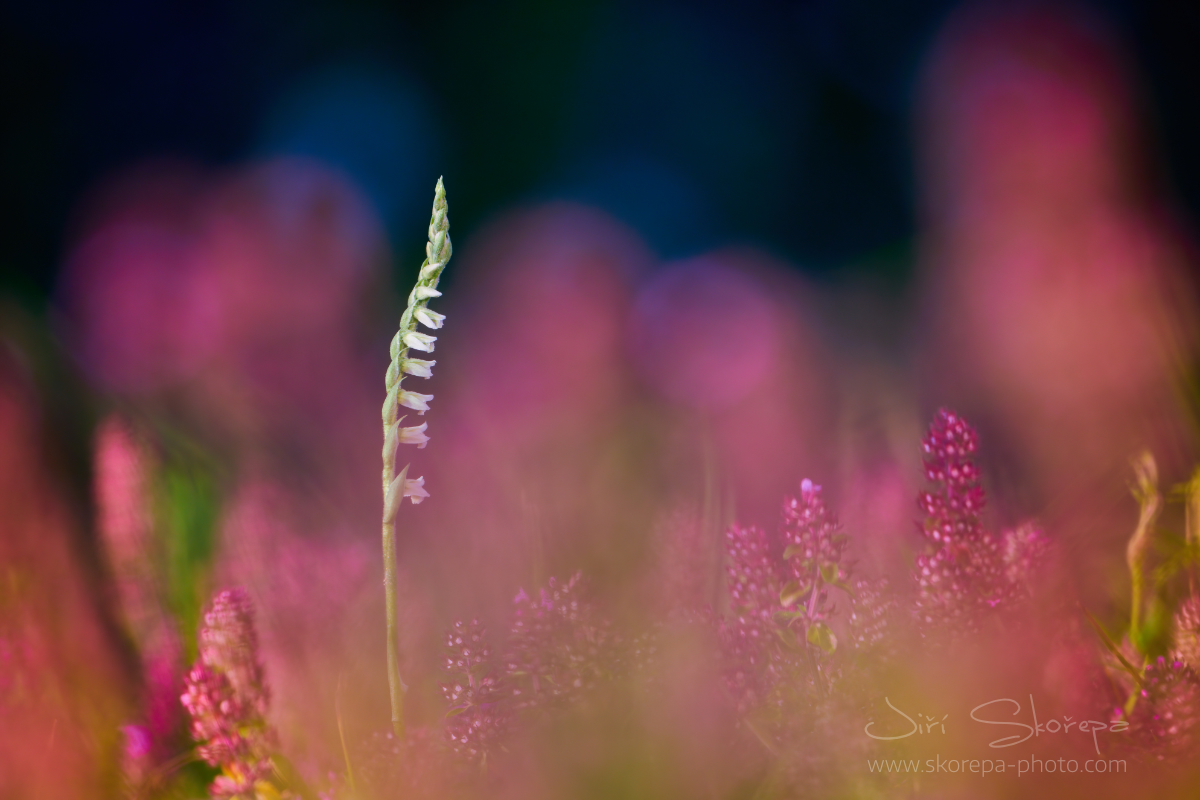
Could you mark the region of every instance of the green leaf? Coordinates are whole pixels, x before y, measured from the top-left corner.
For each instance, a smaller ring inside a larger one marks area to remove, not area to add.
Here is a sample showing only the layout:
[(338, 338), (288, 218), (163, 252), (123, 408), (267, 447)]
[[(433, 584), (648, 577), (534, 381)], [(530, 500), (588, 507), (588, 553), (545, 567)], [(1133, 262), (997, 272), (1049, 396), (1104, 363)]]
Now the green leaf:
[(780, 639), (784, 646), (790, 650), (795, 651), (799, 650), (798, 643), (794, 635), (790, 635), (790, 629), (786, 630), (785, 629), (775, 628), (774, 631), (777, 637)]
[(1132, 665), (1121, 652), (1118, 646), (1109, 636), (1099, 621), (1085, 608), (1084, 613), (1105, 646), (1118, 660), (1122, 666), (1131, 676), (1140, 688), (1143, 684), (1141, 671)]
[(785, 608), (792, 606), (802, 595), (806, 593), (806, 587), (801, 586), (796, 580), (788, 583), (781, 589), (780, 596), (781, 605)]
[(263, 781), (256, 782), (256, 788), (259, 797), (269, 797), (274, 791), (274, 797), (297, 796), (303, 800), (317, 800), (318, 795), (305, 781), (299, 771), (286, 757), (278, 753), (274, 753), (270, 757), (275, 776), (285, 789), (290, 789), (291, 793), (286, 795), (270, 784)]
[(785, 550), (783, 556), (786, 561), (794, 557), (803, 557), (804, 553), (804, 549), (801, 545), (791, 544)]
[(1161, 585), (1166, 583), (1177, 574), (1186, 569), (1193, 568), (1200, 564), (1200, 548), (1196, 542), (1189, 542), (1180, 539), (1175, 535), (1169, 534), (1163, 537), (1166, 547), (1159, 547), (1163, 560), (1156, 568), (1153, 573), (1153, 577), (1156, 584)]
[(806, 635), (808, 642), (818, 647), (827, 653), (831, 654), (835, 651), (837, 644), (836, 636), (824, 622), (818, 621), (808, 627)]
[(167, 605), (180, 626), (186, 657), (189, 661), (196, 657), (196, 637), (204, 606), (209, 596), (209, 578), (216, 545), (220, 500), (215, 471), (210, 465), (190, 452), (169, 452), (166, 461), (153, 477), (155, 530), (163, 560)]
[(836, 585), (838, 581), (839, 568), (836, 563), (828, 563), (820, 565), (820, 573), (823, 580), (827, 583)]
[(1150, 601), (1145, 617), (1134, 638), (1134, 643), (1138, 650), (1152, 659), (1166, 654), (1170, 646), (1171, 624), (1172, 617), (1168, 603), (1157, 593)]

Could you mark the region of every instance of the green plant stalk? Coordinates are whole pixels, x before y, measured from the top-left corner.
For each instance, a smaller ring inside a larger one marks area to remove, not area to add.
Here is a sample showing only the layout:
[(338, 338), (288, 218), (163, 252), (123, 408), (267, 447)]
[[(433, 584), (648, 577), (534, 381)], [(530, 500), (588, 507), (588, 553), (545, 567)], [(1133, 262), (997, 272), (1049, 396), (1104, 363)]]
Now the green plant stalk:
[(357, 791), (355, 778), (349, 753), (346, 743), (341, 707), (341, 699), (342, 677), (340, 673), (335, 693), (335, 712), (340, 742), (346, 770), (346, 777), (352, 797), (357, 797)]
[(403, 700), (407, 689), (400, 675), (396, 557), (396, 516), (403, 497), (410, 496), (415, 504), (427, 495), (422, 487), (423, 479), (408, 480), (408, 465), (396, 475), (395, 464), (398, 445), (403, 442), (425, 446), (424, 428), (401, 428), (398, 407), (405, 406), (423, 414), (431, 397), (405, 391), (400, 387), (405, 374), (428, 378), (433, 363), (407, 358), (410, 347), (432, 353), (434, 338), (416, 331), (418, 321), (432, 328), (440, 327), (442, 316), (426, 309), (429, 298), (441, 296), (436, 289), (440, 275), (452, 253), (443, 180), (438, 178), (428, 236), (427, 254), (390, 347), (391, 362), (385, 378), (386, 397), (382, 413), (384, 438), (382, 480), (384, 501), (382, 535), (387, 636), (387, 664), (393, 733), (401, 740), (405, 735)]
[(1150, 452), (1143, 452), (1134, 462), (1136, 481), (1132, 491), (1140, 506), (1139, 518), (1136, 529), (1127, 546), (1127, 562), (1131, 577), (1131, 610), (1130, 635), (1136, 646), (1141, 640), (1141, 613), (1145, 588), (1145, 561), (1152, 542), (1153, 532), (1162, 509), (1162, 497), (1158, 488), (1158, 476), (1156, 462)]
[(1196, 565), (1194, 560), (1200, 544), (1200, 482), (1200, 467), (1198, 467), (1185, 485), (1185, 539), (1186, 545), (1189, 594), (1194, 597), (1196, 593)]
[[(397, 585), (395, 539), (395, 520), (393, 515), (391, 519), (384, 518), (382, 533), (382, 543), (384, 564), (387, 664), (390, 703), (393, 731), (398, 739), (404, 738), (403, 698), (407, 688), (400, 675), (398, 653), (399, 646)], [(393, 478), (386, 463), (382, 474), (386, 486), (390, 486)], [(408, 469), (407, 465), (401, 474), (401, 484)], [(387, 495), (385, 490), (385, 505)]]

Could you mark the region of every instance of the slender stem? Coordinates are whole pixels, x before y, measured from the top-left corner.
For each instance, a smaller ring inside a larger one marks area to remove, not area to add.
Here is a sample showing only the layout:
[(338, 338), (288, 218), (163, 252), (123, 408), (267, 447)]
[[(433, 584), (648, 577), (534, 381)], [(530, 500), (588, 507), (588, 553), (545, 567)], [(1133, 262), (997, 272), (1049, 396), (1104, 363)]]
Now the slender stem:
[(1134, 463), (1136, 482), (1133, 492), (1141, 508), (1137, 527), (1127, 546), (1126, 557), (1131, 576), (1131, 614), (1130, 633), (1140, 651), (1142, 647), (1141, 636), (1141, 613), (1145, 588), (1144, 573), (1146, 557), (1150, 547), (1155, 525), (1162, 508), (1162, 499), (1158, 489), (1158, 475), (1155, 461), (1149, 452), (1143, 452)]
[[(389, 515), (386, 508), (382, 528), (382, 542), (384, 573), (387, 661), (391, 715), (393, 731), (399, 740), (404, 737), (403, 702), (405, 687), (400, 675), (398, 653), (399, 642), (395, 531), (395, 514)], [(388, 491), (394, 480), (395, 465), (393, 458), (384, 458), (382, 480), (386, 507)], [(385, 438), (389, 427), (385, 420), (384, 427)]]
[(339, 674), (338, 683), (335, 692), (335, 710), (338, 728), (339, 738), (346, 768), (346, 776), (353, 797), (357, 795), (356, 783), (349, 753), (346, 743), (341, 707), (342, 674)]
[(1186, 485), (1185, 522), (1189, 593), (1190, 597), (1196, 597), (1196, 557), (1200, 543), (1200, 532), (1196, 529), (1200, 524), (1200, 467), (1198, 467)]
[(398, 653), (399, 642), (398, 633), (398, 609), (395, 541), (395, 520), (383, 522), (382, 535), (387, 637), (387, 662), (392, 725), (395, 736), (399, 739), (404, 738), (403, 699), (406, 688), (400, 676)]
[(808, 627), (813, 624), (815, 616), (815, 609), (818, 598), (818, 593), (821, 582), (820, 567), (819, 562), (814, 568), (813, 586), (806, 612), (805, 636), (802, 645), (809, 665), (813, 673), (814, 682), (823, 696), (827, 693), (823, 675), (820, 670), (819, 658), (811, 651), (810, 644), (807, 637)]

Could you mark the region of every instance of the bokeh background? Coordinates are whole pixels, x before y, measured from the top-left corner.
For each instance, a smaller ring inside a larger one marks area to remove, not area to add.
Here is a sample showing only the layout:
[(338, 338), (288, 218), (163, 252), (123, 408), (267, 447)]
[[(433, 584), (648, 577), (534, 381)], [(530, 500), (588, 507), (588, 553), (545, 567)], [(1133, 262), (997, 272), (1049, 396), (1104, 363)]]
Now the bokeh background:
[[(855, 555), (867, 573), (902, 576), (912, 559), (922, 431), (934, 409), (952, 404), (980, 428), (991, 523), (998, 529), (1036, 517), (1066, 555), (1062, 583), (1106, 620), (1128, 612), (1123, 547), (1138, 513), (1127, 492), (1131, 454), (1152, 447), (1167, 485), (1190, 475), (1195, 452), (1200, 106), (1200, 11), (1170, 1), (1043, 4), (924, 2), (466, 2), (354, 3), (7, 3), (0, 12), (2, 107), (0, 266), (0, 551), (8, 570), (0, 645), (20, 679), (0, 684), (24, 715), (0, 720), (0, 735), (30, 772), (0, 771), (0, 793), (66, 796), (169, 761), (182, 744), (178, 686), (208, 594), (224, 585), (246, 585), (256, 601), (282, 743), (310, 775), (338, 768), (337, 705), (356, 741), (386, 724), (378, 537), (378, 413), (389, 338), (420, 264), (433, 182), (445, 175), (456, 255), (445, 275), (429, 448), (412, 455), (432, 499), (404, 510), (400, 538), (405, 670), (426, 691), (436, 682), (439, 632), (459, 616), (502, 628), (515, 591), (582, 569), (620, 621), (643, 620), (681, 600), (721, 607), (720, 530), (734, 519), (773, 526), (782, 497), (807, 476), (821, 484), (858, 543)], [(436, 691), (413, 692), (414, 720), (437, 720)], [(703, 761), (717, 737), (680, 748)]]
[[(514, 203), (565, 197), (598, 205), (630, 224), (663, 256), (691, 255), (716, 244), (749, 241), (765, 245), (808, 273), (905, 274), (916, 229), (917, 184), (912, 123), (920, 70), (954, 2), (872, 3), (445, 3), (436, 7), (366, 2), (156, 4), (6, 3), (3, 28), (5, 239), (2, 280), (7, 290), (40, 305), (54, 287), (81, 199), (101, 181), (150, 158), (178, 158), (214, 169), (281, 152), (314, 156), (347, 172), (370, 199), (405, 263), (423, 239), (411, 219), (423, 215), (430, 175), (445, 174), (454, 191), (459, 238)], [(1200, 201), (1200, 162), (1191, 145), (1200, 124), (1188, 91), (1199, 67), (1191, 44), (1198, 20), (1185, 3), (1108, 3), (1077, 4), (1109, 29), (1137, 91), (1139, 120), (1152, 138), (1154, 160), (1179, 209), (1193, 210)]]

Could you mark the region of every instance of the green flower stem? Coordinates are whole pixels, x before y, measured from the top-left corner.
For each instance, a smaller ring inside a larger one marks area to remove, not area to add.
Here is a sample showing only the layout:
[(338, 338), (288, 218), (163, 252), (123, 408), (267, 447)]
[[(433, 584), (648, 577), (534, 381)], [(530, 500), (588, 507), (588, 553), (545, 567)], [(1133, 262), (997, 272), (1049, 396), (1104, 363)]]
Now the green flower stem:
[(1159, 491), (1157, 467), (1153, 455), (1144, 451), (1134, 463), (1136, 482), (1133, 491), (1140, 508), (1137, 527), (1127, 546), (1127, 562), (1131, 577), (1131, 615), (1130, 632), (1132, 640), (1141, 650), (1141, 616), (1145, 586), (1145, 567), (1146, 557), (1152, 543), (1153, 532), (1162, 509), (1162, 497)]
[(1196, 574), (1197, 556), (1200, 552), (1200, 494), (1200, 467), (1198, 467), (1184, 486), (1185, 498), (1185, 528), (1189, 593), (1191, 597), (1196, 597)]
[[(382, 536), (387, 633), (386, 637), (389, 690), (393, 731), (398, 738), (404, 738), (403, 698), (407, 688), (400, 676), (398, 654), (399, 643), (398, 628), (398, 611), (395, 536), (395, 519), (393, 514), (392, 519), (384, 518)], [(390, 471), (385, 465), (383, 477), (390, 484), (391, 478)], [(401, 484), (408, 469), (407, 465), (401, 473)]]

